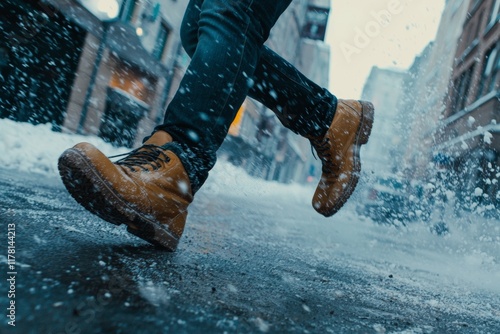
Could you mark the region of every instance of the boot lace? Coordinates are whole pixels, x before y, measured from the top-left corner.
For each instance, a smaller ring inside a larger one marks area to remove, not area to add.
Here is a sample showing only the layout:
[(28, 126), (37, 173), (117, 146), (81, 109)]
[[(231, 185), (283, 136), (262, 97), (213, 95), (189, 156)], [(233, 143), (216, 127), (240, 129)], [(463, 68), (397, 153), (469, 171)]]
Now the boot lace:
[(116, 155), (108, 158), (115, 158), (123, 156), (127, 156), (115, 162), (115, 164), (125, 166), (131, 170), (135, 172), (137, 167), (144, 171), (148, 171), (150, 170), (144, 166), (150, 166), (153, 170), (157, 170), (163, 165), (159, 162), (162, 161), (166, 163), (170, 162), (170, 158), (166, 155), (164, 149), (158, 146), (154, 145), (144, 145), (139, 148), (134, 150), (127, 153)]
[(335, 169), (335, 165), (332, 158), (331, 152), (332, 152), (331, 148), (331, 144), (329, 138), (326, 138), (322, 140), (315, 139), (317, 140), (311, 140), (311, 146), (313, 156), (317, 159), (316, 154), (315, 156), (314, 149), (315, 149), (317, 153), (319, 158), (322, 162), (322, 169), (323, 173), (332, 173)]

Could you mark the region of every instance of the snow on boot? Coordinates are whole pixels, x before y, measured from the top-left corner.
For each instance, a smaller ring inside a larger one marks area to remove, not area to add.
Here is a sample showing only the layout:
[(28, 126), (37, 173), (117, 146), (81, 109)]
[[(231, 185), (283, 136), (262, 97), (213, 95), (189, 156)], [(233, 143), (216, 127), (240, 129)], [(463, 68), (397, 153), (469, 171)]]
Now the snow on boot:
[(353, 192), (358, 182), (361, 168), (360, 155), (360, 146), (367, 143), (372, 127), (374, 115), (374, 107), (370, 102), (349, 100), (338, 100), (338, 105), (332, 122), (324, 137), (309, 138), (318, 155), (322, 162), (322, 175), (312, 200), (312, 204), (316, 211), (327, 217), (334, 215), (346, 202)]
[(90, 143), (80, 143), (65, 151), (59, 158), (58, 168), (64, 184), (69, 192), (83, 207), (105, 220), (116, 225), (125, 224), (129, 232), (157, 246), (175, 251), (183, 231), (188, 212), (187, 208), (193, 198), (189, 178), (179, 158), (169, 149), (172, 139), (168, 133), (159, 130), (139, 148), (131, 152), (123, 159), (113, 162)]

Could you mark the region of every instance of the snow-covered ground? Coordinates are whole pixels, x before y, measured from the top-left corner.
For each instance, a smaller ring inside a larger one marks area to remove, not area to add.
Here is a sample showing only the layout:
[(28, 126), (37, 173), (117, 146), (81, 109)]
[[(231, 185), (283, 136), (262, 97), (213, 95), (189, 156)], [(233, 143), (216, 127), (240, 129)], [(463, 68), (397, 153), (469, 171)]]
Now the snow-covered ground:
[(46, 124), (34, 126), (28, 123), (20, 123), (5, 119), (0, 119), (0, 163), (2, 167), (16, 169), (23, 171), (51, 175), (57, 175), (57, 160), (60, 154), (66, 149), (71, 147), (80, 142), (86, 141), (99, 147), (105, 154), (112, 155), (122, 153), (127, 150), (117, 149), (96, 137), (51, 132), (51, 124)]
[[(209, 179), (199, 194), (204, 197), (215, 196), (220, 192), (238, 198), (248, 198), (250, 203), (271, 202), (276, 198), (286, 199), (296, 204), (298, 210), (309, 210), (309, 213), (298, 215), (302, 219), (311, 219), (311, 225), (301, 224), (300, 230), (304, 233), (317, 234), (317, 243), (312, 248), (318, 258), (344, 255), (368, 271), (374, 273), (399, 273), (400, 279), (417, 288), (424, 281), (429, 288), (435, 285), (436, 293), (440, 292), (443, 286), (454, 287), (457, 294), (483, 290), (488, 293), (500, 294), (500, 222), (473, 215), (458, 217), (450, 216), (447, 222), (451, 232), (445, 236), (438, 236), (429, 232), (428, 225), (416, 222), (405, 227), (379, 225), (366, 218), (358, 216), (353, 209), (353, 202), (359, 199), (354, 197), (346, 208), (334, 217), (327, 219), (316, 214), (310, 206), (310, 201), (314, 188), (298, 185), (285, 185), (253, 178), (240, 169), (222, 161), (217, 163)], [(117, 149), (97, 138), (51, 132), (49, 125), (33, 125), (5, 120), (0, 120), (0, 165), (6, 168), (55, 177), (57, 173), (57, 158), (67, 148), (81, 141), (88, 141), (99, 147), (108, 155), (122, 153), (127, 149)], [(489, 312), (500, 319), (500, 310), (496, 309), (485, 301), (485, 307), (481, 308), (482, 312)], [(287, 226), (282, 226), (275, 233), (287, 233)], [(460, 307), (471, 308), (471, 313), (478, 308), (473, 304)], [(427, 302), (440, 306), (438, 300), (428, 300)], [(289, 219), (288, 224), (293, 225), (294, 221)]]

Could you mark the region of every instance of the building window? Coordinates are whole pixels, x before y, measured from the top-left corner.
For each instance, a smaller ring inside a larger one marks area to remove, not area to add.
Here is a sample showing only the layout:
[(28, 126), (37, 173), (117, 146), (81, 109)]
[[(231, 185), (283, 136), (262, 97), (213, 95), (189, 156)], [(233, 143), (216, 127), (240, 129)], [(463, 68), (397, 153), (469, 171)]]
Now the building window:
[(308, 38), (316, 40), (324, 40), (326, 31), (326, 27), (328, 22), (329, 9), (323, 8), (309, 7), (306, 16), (306, 21), (302, 31), (302, 37)]
[(474, 66), (471, 66), (468, 70), (464, 71), (454, 82), (454, 96), (451, 114), (453, 114), (465, 108), (467, 102), (471, 84), (472, 75), (474, 70)]
[(154, 98), (156, 86), (156, 79), (140, 70), (139, 68), (127, 64), (127, 63), (120, 61), (116, 58), (113, 58), (119, 63), (113, 70), (109, 83), (110, 87), (120, 91), (125, 92), (136, 99), (148, 104), (150, 104)]
[(484, 58), (483, 64), (483, 69), (480, 84), (478, 91), (477, 98), (479, 98), (487, 94), (495, 89), (498, 84), (500, 77), (500, 41), (497, 45), (492, 47), (486, 54)]
[(466, 33), (463, 35), (467, 37), (465, 39), (464, 37), (465, 45), (465, 50), (469, 52), (476, 44), (478, 40), (481, 31), (482, 23), (485, 11), (483, 10), (475, 15), (479, 19), (475, 20), (470, 20), (467, 24), (464, 30)]
[(488, 24), (488, 26), (493, 26), (494, 24), (500, 20), (499, 15), (500, 17), (500, 0), (496, 0), (494, 4), (493, 5), (491, 13)]
[(160, 27), (156, 41), (155, 46), (152, 53), (155, 58), (161, 60), (165, 49), (170, 31), (169, 27), (165, 24), (163, 22), (160, 26)]
[(135, 13), (138, 6), (137, 5), (138, 0), (124, 0), (123, 5), (121, 9), (120, 17), (126, 22), (134, 23), (132, 22), (135, 21)]

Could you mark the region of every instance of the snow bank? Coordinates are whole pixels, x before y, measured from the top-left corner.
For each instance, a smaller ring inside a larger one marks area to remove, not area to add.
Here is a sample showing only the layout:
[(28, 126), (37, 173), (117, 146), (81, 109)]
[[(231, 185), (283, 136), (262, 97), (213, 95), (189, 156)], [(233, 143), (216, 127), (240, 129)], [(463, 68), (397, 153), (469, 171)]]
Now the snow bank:
[(47, 124), (39, 125), (34, 125), (27, 123), (20, 123), (5, 119), (0, 119), (0, 166), (6, 168), (48, 175), (57, 175), (57, 162), (58, 158), (64, 150), (71, 147), (80, 142), (88, 142), (99, 147), (104, 153), (110, 155), (119, 154), (127, 151), (127, 149), (118, 149), (98, 138), (93, 136), (85, 136), (79, 135), (58, 133), (51, 131), (51, 125)]
[(310, 204), (314, 191), (314, 187), (295, 184), (285, 184), (274, 181), (268, 181), (250, 176), (241, 168), (239, 168), (225, 161), (219, 160), (211, 172), (207, 181), (200, 191), (211, 196), (216, 196), (222, 191), (233, 196), (256, 198), (263, 201), (272, 200), (278, 198), (286, 198), (297, 203), (303, 203)]

